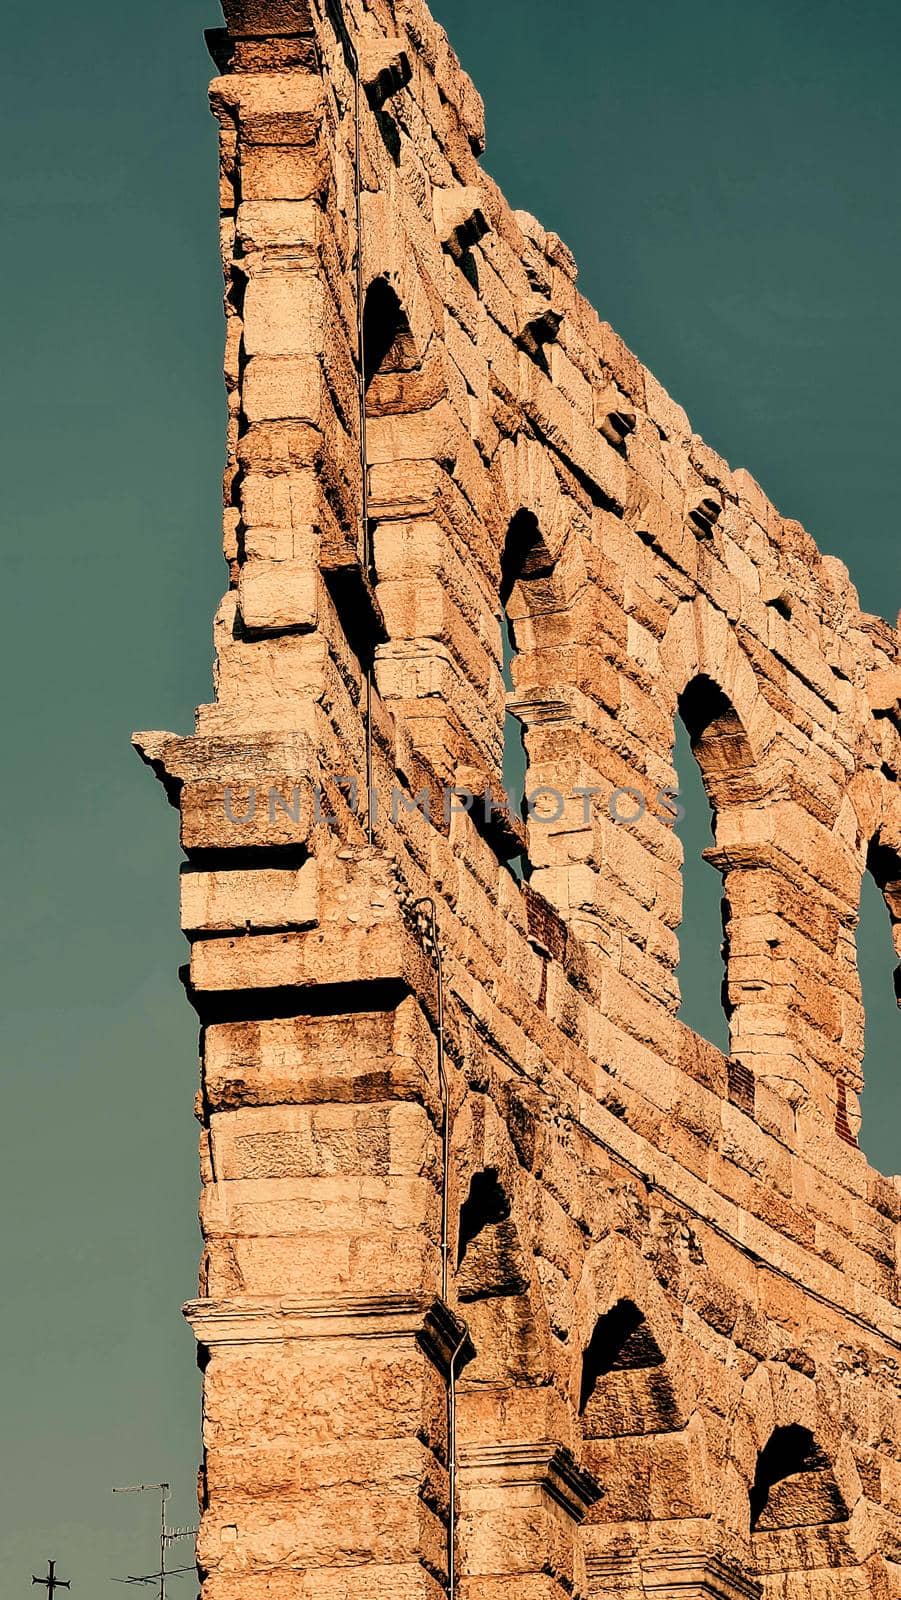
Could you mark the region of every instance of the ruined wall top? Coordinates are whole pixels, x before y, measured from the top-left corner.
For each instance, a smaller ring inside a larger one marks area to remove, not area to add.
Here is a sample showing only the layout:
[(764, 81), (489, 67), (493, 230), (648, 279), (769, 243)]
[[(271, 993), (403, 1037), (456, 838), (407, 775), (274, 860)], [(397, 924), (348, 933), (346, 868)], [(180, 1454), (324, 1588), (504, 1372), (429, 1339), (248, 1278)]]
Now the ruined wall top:
[[(286, 660), (304, 632), (327, 631), (325, 612), (356, 563), (366, 565), (358, 606), (374, 619), (376, 697), (431, 778), (499, 780), (505, 710), (499, 623), (505, 564), (520, 562), (505, 609), (516, 625), (515, 710), (526, 730), (530, 783), (617, 781), (655, 795), (672, 782), (672, 726), (678, 711), (689, 726), (718, 822), (713, 858), (727, 876), (731, 1054), (818, 1105), (820, 1114), (856, 1128), (863, 1032), (852, 940), (863, 868), (873, 869), (896, 920), (900, 817), (901, 643), (894, 627), (861, 611), (847, 568), (775, 508), (747, 470), (734, 470), (693, 432), (686, 414), (576, 290), (577, 267), (565, 244), (524, 211), (512, 211), (478, 161), (485, 144), (483, 104), (444, 35), (418, 0), (353, 7), (307, 0), (225, 0), (228, 30), (209, 39), (224, 74), (212, 88), (223, 131), (223, 209), (232, 423), (226, 518), (232, 606), (247, 637), (220, 650), (219, 703), (201, 714), (201, 727), (231, 726), (229, 658), (235, 656), (234, 695), (251, 717), (248, 676), (282, 635)], [(674, 1008), (676, 846), (665, 820), (636, 826), (658, 884), (642, 894), (654, 931), (610, 910), (601, 885), (612, 878), (635, 900), (634, 864), (579, 821), (577, 805), (553, 834), (532, 828), (530, 883), (596, 951), (626, 938), (640, 988)], [(389, 317), (372, 285), (393, 295), (404, 330), (396, 349), (373, 347), (386, 370), (364, 374), (366, 417), (359, 417), (360, 313)], [(788, 894), (809, 900), (790, 939), (759, 922)], [(307, 473), (304, 534), (276, 532)], [(277, 723), (294, 725), (290, 698), (279, 696)], [(717, 712), (703, 684), (713, 682), (729, 706)], [(532, 538), (531, 555), (513, 552), (510, 539)], [(809, 936), (826, 924), (831, 934), (814, 952)], [(313, 565), (332, 577), (316, 588)], [(365, 430), (366, 474), (357, 457)]]
[[(512, 210), (479, 163), (485, 140), (481, 100), (420, 1), (223, 0), (228, 29), (215, 33), (229, 418), (224, 521), (229, 583), (215, 620), (215, 696), (189, 737), (147, 732), (136, 740), (182, 813), (182, 923), (192, 946), (187, 990), (202, 1019), (203, 1274), (190, 1317), (208, 1359), (202, 1558), (209, 1600), (259, 1600), (296, 1593), (436, 1599), (459, 1551), (462, 1593), (537, 1598), (688, 1593), (740, 1600), (894, 1599), (898, 1592), (901, 1181), (872, 1171), (857, 1144), (864, 1026), (855, 942), (862, 875), (869, 869), (884, 894), (901, 956), (901, 640), (885, 620), (862, 613), (846, 569), (692, 432), (687, 416), (579, 294), (570, 250), (526, 212)], [(710, 860), (723, 876), (726, 1055), (679, 1019), (682, 853), (670, 805), (677, 719), (688, 730), (715, 821)], [(510, 714), (522, 726), (532, 809), (523, 820), (500, 803)], [(469, 1330), (456, 1450), (436, 1401), (465, 1318)], [(460, 1517), (440, 1539), (446, 1463), (460, 1458)]]

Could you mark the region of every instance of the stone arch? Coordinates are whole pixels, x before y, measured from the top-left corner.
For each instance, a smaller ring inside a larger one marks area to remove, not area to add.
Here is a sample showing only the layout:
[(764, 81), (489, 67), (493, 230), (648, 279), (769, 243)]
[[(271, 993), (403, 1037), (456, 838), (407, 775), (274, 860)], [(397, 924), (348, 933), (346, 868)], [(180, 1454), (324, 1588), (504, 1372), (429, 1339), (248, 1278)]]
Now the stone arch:
[(681, 1430), (695, 1406), (697, 1396), (689, 1375), (690, 1366), (664, 1294), (642, 1257), (622, 1239), (600, 1243), (588, 1253), (576, 1297), (572, 1344), (571, 1391), (576, 1413), (583, 1418), (583, 1433), (602, 1423), (614, 1431), (592, 1435), (600, 1439)]
[[(383, 269), (369, 276), (362, 307), (363, 371), (369, 439), (370, 472), (391, 447), (403, 446), (405, 435), (401, 418), (432, 417), (448, 397), (440, 340), (424, 308), (418, 277), (408, 264), (403, 270)], [(397, 463), (402, 481), (409, 476), (409, 462), (417, 458), (401, 452)], [(411, 422), (406, 434), (408, 451), (418, 446)]]
[(482, 1096), (472, 1096), (458, 1115), (454, 1128), (450, 1198), (452, 1260), (456, 1267), (454, 1280), (476, 1353), (461, 1380), (461, 1393), (493, 1391), (499, 1408), (509, 1390), (545, 1386), (552, 1378), (551, 1331), (541, 1286), (534, 1269), (528, 1217), (530, 1213), (529, 1181), (519, 1165), (510, 1137), (494, 1106)]
[[(757, 1458), (777, 1428), (793, 1425), (803, 1427), (816, 1437), (834, 1461), (842, 1446), (842, 1434), (815, 1379), (782, 1362), (762, 1361), (745, 1384), (731, 1423), (727, 1453), (737, 1464), (749, 1491)], [(851, 1492), (852, 1503), (860, 1493), (858, 1479), (856, 1489)]]
[(746, 728), (733, 703), (714, 677), (700, 671), (685, 686), (678, 696), (678, 710), (689, 736), (711, 805), (718, 816), (729, 804), (742, 804), (749, 794), (756, 794), (758, 786), (757, 763)]
[(673, 617), (661, 646), (662, 695), (670, 695), (673, 714), (682, 713), (714, 815), (714, 843), (704, 857), (722, 873), (724, 921), (724, 1007), (729, 1025), (729, 1051), (740, 1071), (740, 1104), (752, 1109), (755, 1079), (760, 1076), (796, 1105), (809, 1096), (809, 1038), (812, 1021), (828, 1002), (828, 982), (820, 952), (799, 936), (811, 896), (827, 893), (808, 881), (798, 855), (819, 846), (815, 824), (793, 797), (792, 774), (799, 758), (766, 697), (728, 619), (703, 598), (683, 604)]
[(549, 451), (538, 440), (521, 431), (515, 438), (505, 440), (496, 453), (493, 474), (498, 490), (498, 506), (502, 523), (507, 526), (517, 511), (528, 511), (542, 529), (552, 563), (557, 564), (561, 560), (573, 526), (573, 506), (554, 468)]
[(365, 277), (367, 287), (378, 278), (385, 279), (397, 295), (403, 307), (418, 349), (424, 353), (429, 347), (433, 338), (440, 340), (443, 333), (443, 309), (423, 277), (415, 257), (407, 248), (402, 229), (398, 228), (390, 198), (381, 192), (367, 190), (362, 194)]
[(745, 1487), (745, 1524), (738, 1532), (751, 1536), (754, 1563), (761, 1576), (789, 1574), (821, 1567), (852, 1568), (866, 1561), (871, 1552), (867, 1507), (851, 1445), (832, 1416), (818, 1382), (780, 1363), (762, 1363), (745, 1386), (743, 1398), (734, 1417), (726, 1453)]
[[(573, 1409), (579, 1421), (583, 1464), (605, 1487), (605, 1495), (589, 1514), (588, 1542), (597, 1556), (611, 1549), (623, 1551), (648, 1537), (637, 1530), (688, 1516), (709, 1516), (709, 1479), (705, 1421), (698, 1407), (698, 1376), (704, 1365), (677, 1326), (667, 1298), (650, 1267), (633, 1245), (616, 1234), (589, 1251), (576, 1294), (570, 1348), (570, 1380)], [(596, 1372), (586, 1373), (586, 1355), (593, 1359), (600, 1380), (591, 1384)]]
[(848, 1521), (850, 1514), (839, 1487), (828, 1455), (809, 1428), (795, 1422), (775, 1428), (758, 1456), (750, 1494), (750, 1533), (824, 1526)]
[(491, 473), (497, 490), (496, 498), (498, 537), (495, 571), (498, 592), (505, 601), (511, 597), (503, 592), (509, 576), (509, 565), (517, 552), (510, 533), (529, 525), (535, 532), (528, 566), (517, 575), (528, 578), (540, 576), (548, 581), (533, 598), (532, 612), (544, 618), (556, 617), (556, 631), (552, 639), (549, 624), (545, 624), (543, 647), (569, 642), (580, 630), (579, 602), (588, 598), (588, 574), (583, 545), (591, 536), (591, 522), (566, 488), (553, 464), (551, 453), (536, 439), (521, 431), (514, 439), (505, 439), (496, 453)]
[[(591, 521), (555, 468), (552, 453), (536, 439), (522, 431), (513, 439), (504, 439), (494, 458), (492, 469), (498, 518), (497, 583), (499, 590), (504, 582), (503, 564), (511, 524), (524, 517), (532, 518), (539, 531), (542, 564), (553, 577), (553, 586), (543, 594), (543, 612), (557, 614), (557, 644), (570, 642), (575, 637), (591, 638), (584, 624), (583, 612), (592, 599), (586, 553), (592, 537)], [(547, 648), (552, 642), (548, 636), (544, 642)]]
[(669, 697), (669, 710), (674, 715), (679, 697), (694, 679), (705, 678), (715, 684), (730, 703), (747, 739), (749, 756), (758, 772), (763, 793), (774, 787), (764, 765), (772, 758), (777, 742), (778, 729), (775, 715), (762, 695), (753, 669), (741, 647), (727, 618), (704, 597), (685, 602), (674, 612), (660, 646), (661, 693)]
[(422, 372), (420, 358), (407, 315), (396, 291), (387, 277), (379, 276), (372, 280), (366, 292), (363, 310), (363, 372), (368, 416), (381, 416), (404, 413), (416, 409), (417, 392), (412, 389), (414, 379)]
[(584, 588), (586, 576), (582, 559), (563, 538), (554, 537), (547, 523), (525, 505), (520, 505), (509, 518), (501, 551), (498, 587), (498, 610), (504, 612), (514, 635), (517, 658), (522, 658), (521, 686), (524, 698), (523, 712), (551, 686), (566, 687), (579, 627), (572, 614), (580, 587)]
[(522, 508), (511, 517), (501, 557), (500, 582), (500, 597), (503, 605), (508, 603), (517, 585), (522, 582), (530, 583), (540, 580), (552, 580), (556, 565), (556, 559), (550, 549), (537, 517), (529, 510)]
[(597, 1318), (590, 1340), (583, 1351), (579, 1399), (579, 1412), (585, 1437), (601, 1439), (620, 1438), (679, 1431), (684, 1421), (679, 1411), (666, 1358), (642, 1310), (632, 1299), (622, 1298)]
[(657, 684), (662, 706), (672, 718), (682, 715), (717, 819), (716, 842), (718, 848), (739, 847), (744, 841), (764, 843), (772, 840), (771, 802), (779, 798), (787, 755), (775, 714), (761, 692), (753, 669), (727, 618), (702, 596), (676, 609), (660, 646), (660, 677)]
[[(428, 314), (416, 268), (405, 262), (402, 270), (383, 269), (370, 276), (364, 295), (362, 323), (364, 383), (369, 423), (376, 425), (373, 454), (378, 456), (378, 425), (382, 420), (388, 429), (388, 419), (433, 414), (447, 398), (448, 392), (441, 341)], [(399, 464), (403, 475), (405, 462), (402, 457)], [(396, 433), (389, 436), (396, 443)]]

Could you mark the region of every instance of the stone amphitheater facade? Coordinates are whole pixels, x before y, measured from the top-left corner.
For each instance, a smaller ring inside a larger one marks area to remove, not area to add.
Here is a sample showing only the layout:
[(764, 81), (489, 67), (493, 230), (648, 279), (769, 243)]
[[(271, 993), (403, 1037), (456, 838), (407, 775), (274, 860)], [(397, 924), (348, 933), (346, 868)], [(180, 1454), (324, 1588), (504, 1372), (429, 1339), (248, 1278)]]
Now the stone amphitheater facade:
[[(901, 924), (901, 642), (895, 628), (861, 611), (846, 569), (693, 433), (685, 414), (577, 292), (575, 261), (559, 238), (507, 203), (481, 167), (483, 104), (421, 0), (224, 0), (227, 28), (210, 36), (219, 124), (229, 417), (224, 539), (230, 580), (215, 621), (216, 702), (199, 708), (195, 734), (143, 733), (135, 741), (182, 815), (182, 922), (192, 950), (184, 981), (201, 1021), (202, 1272), (198, 1299), (187, 1307), (205, 1379), (199, 1562), (205, 1600), (580, 1600), (587, 1596), (816, 1600), (901, 1597), (901, 1382), (898, 1268), (901, 1183), (871, 1169), (856, 1142), (864, 1029), (854, 936), (862, 875), (870, 869)], [(711, 859), (723, 876), (727, 1057), (679, 1021), (681, 851), (672, 816), (674, 725), (686, 723), (716, 821)], [(501, 803), (507, 708), (523, 726), (533, 813), (526, 826)], [(515, 643), (513, 694), (504, 689), (502, 618)]]

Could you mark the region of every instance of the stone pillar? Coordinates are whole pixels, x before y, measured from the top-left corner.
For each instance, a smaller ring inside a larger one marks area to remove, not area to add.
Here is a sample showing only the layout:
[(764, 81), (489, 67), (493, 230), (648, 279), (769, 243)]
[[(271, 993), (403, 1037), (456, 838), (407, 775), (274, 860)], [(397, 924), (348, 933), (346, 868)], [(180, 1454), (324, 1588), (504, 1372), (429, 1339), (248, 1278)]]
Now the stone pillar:
[[(200, 1298), (187, 1308), (204, 1367), (203, 1517), (197, 1552), (207, 1600), (438, 1600), (447, 1570), (447, 1390), (450, 1359), (466, 1330), (440, 1302), (441, 1120), (435, 1035), (418, 997), (434, 1010), (432, 967), (402, 915), (389, 864), (367, 845), (347, 846), (310, 822), (309, 783), (303, 785), (297, 825), (305, 842), (290, 851), (262, 801), (251, 848), (235, 850), (242, 831), (227, 817), (222, 790), (241, 752), (210, 739), (186, 740), (145, 735), (141, 748), (182, 804), (183, 838), (190, 857), (182, 876), (182, 923), (191, 943), (188, 989), (203, 1024), (201, 1119), (203, 1261)], [(256, 766), (274, 766), (280, 769), (262, 740)]]
[(446, 1563), (446, 1475), (442, 1458), (447, 1366), (456, 1324), (443, 1307), (400, 1295), (357, 1297), (349, 1294), (299, 1300), (242, 1296), (193, 1302), (185, 1312), (199, 1342), (204, 1372), (204, 1462), (201, 1474), (202, 1522), (197, 1554), (207, 1600), (385, 1600), (439, 1600)]
[[(447, 1564), (447, 1389), (449, 1361), (466, 1330), (434, 1297), (440, 1282), (440, 1121), (434, 1085), (435, 1039), (414, 997), (387, 1004), (383, 984), (404, 948), (402, 925), (376, 928), (383, 975), (376, 978), (358, 940), (367, 893), (353, 894), (344, 881), (344, 914), (325, 935), (273, 936), (195, 940), (194, 979), (213, 985), (247, 978), (274, 986), (281, 976), (294, 985), (295, 1016), (208, 1021), (204, 1036), (203, 1230), (206, 1246), (200, 1299), (187, 1308), (204, 1366), (204, 1513), (198, 1550), (206, 1600), (339, 1596), (341, 1600), (438, 1600)], [(342, 902), (327, 868), (319, 920)], [(335, 1015), (318, 1016), (316, 996), (327, 978)], [(226, 1003), (246, 1013), (253, 1010), (253, 993), (239, 991)], [(193, 995), (202, 1013), (221, 994), (215, 989)], [(356, 995), (366, 1008), (339, 1010)], [(339, 966), (319, 965), (330, 950)]]
[(578, 1531), (587, 1511), (602, 1493), (593, 1477), (578, 1467), (570, 1451), (552, 1442), (505, 1441), (494, 1444), (468, 1445), (460, 1454), (460, 1494), (462, 1573), (460, 1581), (461, 1600), (500, 1600), (511, 1592), (537, 1600), (559, 1600), (565, 1595), (575, 1600), (587, 1595), (584, 1554)]
[(723, 897), (728, 909), (726, 928), (726, 994), (730, 1017), (730, 1057), (749, 1072), (751, 1083), (760, 1078), (796, 1105), (810, 1093), (811, 1070), (794, 1020), (800, 981), (797, 955), (798, 933), (785, 908), (795, 892), (766, 845), (748, 848), (745, 859), (738, 850), (712, 848), (704, 852), (706, 859), (723, 873)]

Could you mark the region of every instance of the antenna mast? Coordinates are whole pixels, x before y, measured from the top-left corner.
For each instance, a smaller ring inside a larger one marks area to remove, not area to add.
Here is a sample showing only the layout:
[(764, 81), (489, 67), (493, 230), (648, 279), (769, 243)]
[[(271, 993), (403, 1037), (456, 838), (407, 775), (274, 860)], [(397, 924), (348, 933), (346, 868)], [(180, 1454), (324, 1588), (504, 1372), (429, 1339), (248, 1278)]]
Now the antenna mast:
[(167, 1569), (166, 1558), (168, 1546), (180, 1540), (195, 1537), (198, 1530), (194, 1528), (177, 1529), (168, 1527), (166, 1519), (166, 1505), (170, 1495), (170, 1486), (168, 1482), (114, 1487), (112, 1493), (132, 1493), (158, 1492), (160, 1496), (160, 1550), (159, 1571), (142, 1577), (129, 1577), (113, 1581), (142, 1585), (158, 1584), (158, 1600), (167, 1600), (167, 1578), (194, 1571), (194, 1566)]

